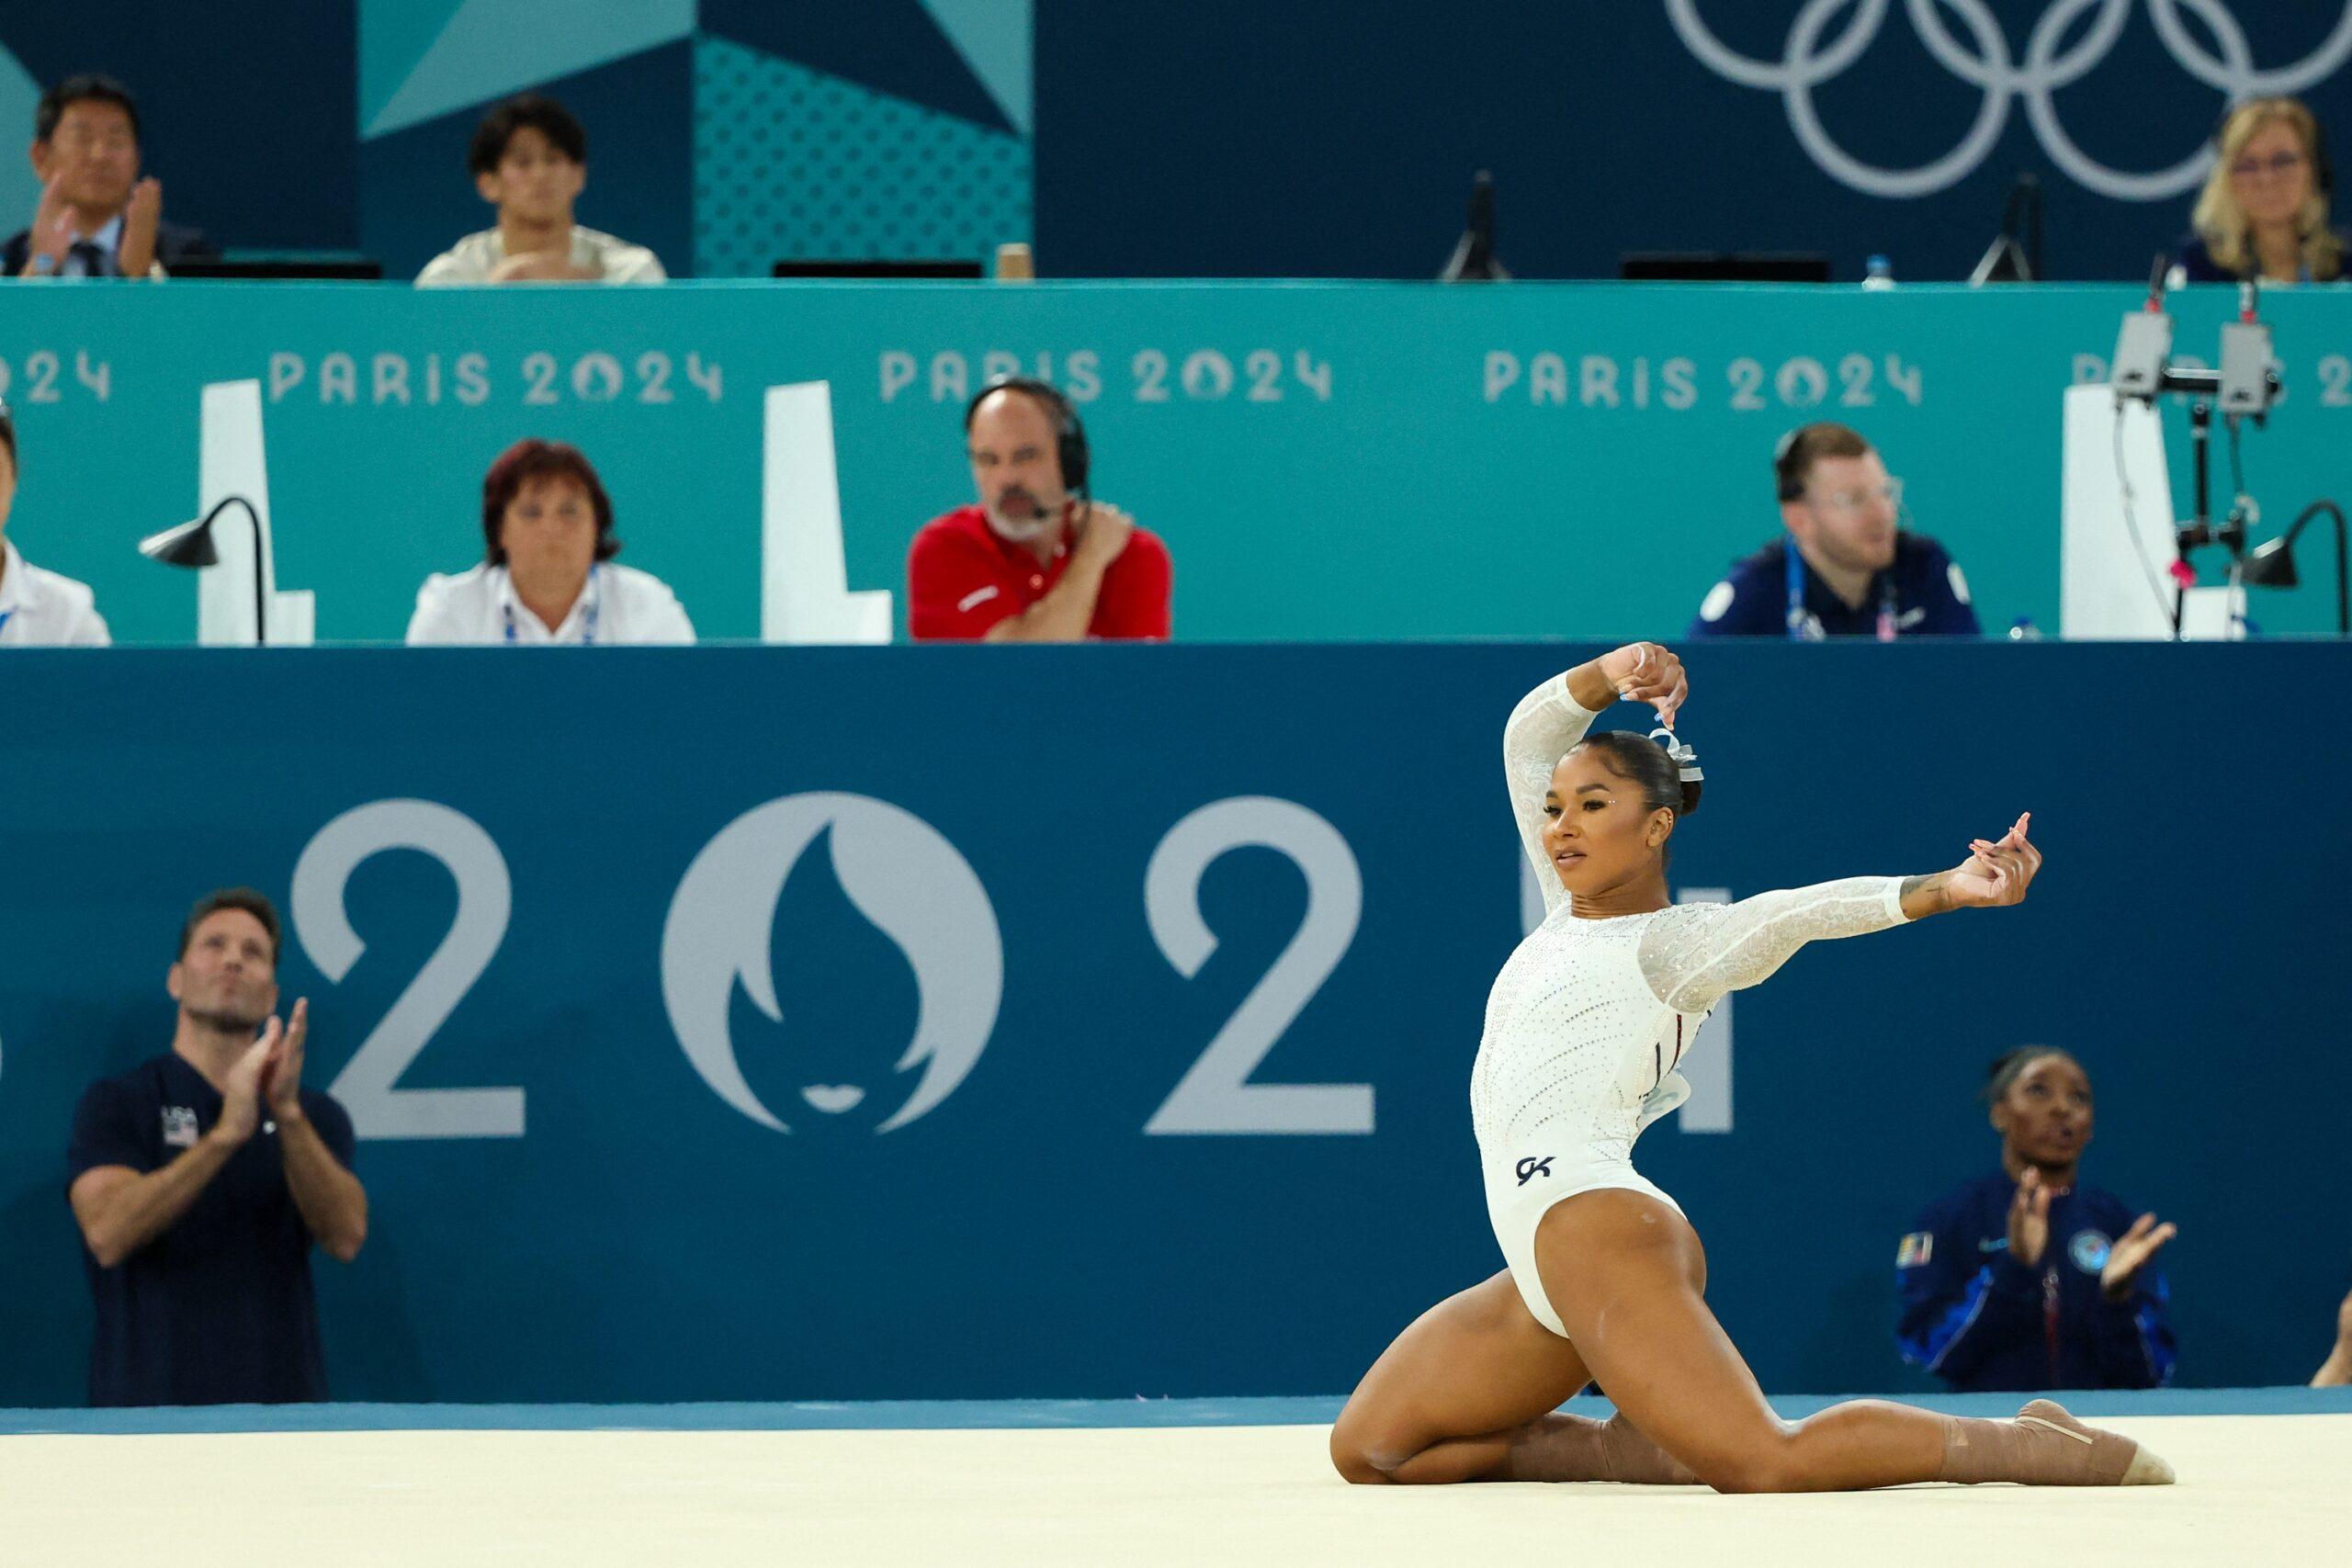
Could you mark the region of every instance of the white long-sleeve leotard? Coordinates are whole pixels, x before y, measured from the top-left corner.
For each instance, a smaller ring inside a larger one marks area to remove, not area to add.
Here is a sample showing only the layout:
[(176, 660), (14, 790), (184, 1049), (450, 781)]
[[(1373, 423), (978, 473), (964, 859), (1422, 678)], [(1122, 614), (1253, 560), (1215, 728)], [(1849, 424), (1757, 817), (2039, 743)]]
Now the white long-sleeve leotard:
[[(1612, 1185), (1649, 1185), (1610, 1179), (1613, 1170), (1630, 1176), (1630, 1147), (1642, 1130), (1688, 1098), (1688, 1086), (1675, 1070), (1705, 1017), (1724, 994), (1764, 981), (1806, 942), (1877, 931), (1903, 922), (1899, 878), (1860, 877), (1762, 894), (1730, 904), (1690, 904), (1611, 919), (1577, 919), (1543, 844), (1544, 795), (1558, 759), (1586, 733), (1595, 716), (1575, 703), (1560, 676), (1521, 699), (1507, 722), (1504, 749), (1510, 793), (1522, 843), (1544, 891), (1548, 918), (1514, 950), (1491, 987), (1471, 1089), (1473, 1117), (1493, 1206)], [(1528, 1178), (1535, 1161), (1555, 1161), (1543, 1181)]]

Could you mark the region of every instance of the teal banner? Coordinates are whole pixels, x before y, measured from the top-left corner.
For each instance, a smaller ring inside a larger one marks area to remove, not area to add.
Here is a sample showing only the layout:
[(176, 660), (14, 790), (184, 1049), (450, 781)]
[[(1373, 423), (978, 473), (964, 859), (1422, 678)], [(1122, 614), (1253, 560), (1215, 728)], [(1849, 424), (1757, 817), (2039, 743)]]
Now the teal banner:
[[(1835, 417), (1860, 427), (1907, 484), (1914, 525), (1944, 540), (1965, 570), (1988, 630), (2021, 618), (2058, 630), (2061, 396), (2076, 380), (2101, 379), (2131, 288), (1835, 289), (1534, 285), (1476, 288), (1400, 284), (678, 285), (657, 290), (415, 291), (390, 287), (174, 283), (165, 288), (13, 288), (0, 293), (0, 389), (19, 419), (22, 484), (8, 532), (30, 560), (90, 582), (119, 641), (178, 642), (195, 635), (193, 581), (134, 555), (137, 537), (189, 515), (197, 502), (200, 387), (246, 378), (262, 384), (279, 587), (313, 591), (322, 640), (398, 640), (424, 577), (480, 559), (480, 477), (499, 450), (526, 434), (575, 441), (604, 473), (629, 562), (670, 581), (707, 639), (758, 635), (763, 388), (817, 379), (831, 383), (850, 588), (902, 590), (905, 547), (923, 521), (971, 498), (958, 416), (987, 375), (1020, 369), (1068, 388), (1093, 438), (1096, 491), (1168, 539), (1175, 559), (1175, 634), (1188, 641), (1677, 634), (1725, 566), (1780, 529), (1769, 473), (1773, 442), (1796, 423)], [(2274, 531), (2308, 500), (2341, 489), (2352, 412), (2352, 295), (2309, 291), (2267, 299), (2289, 392), (2266, 428), (2244, 434), (2244, 476)], [(2329, 630), (2334, 596), (2315, 558), (2301, 590), (2256, 595), (2251, 616), (2267, 633)], [(2234, 295), (2216, 288), (2177, 302), (2182, 354), (2211, 353)], [(2177, 504), (2187, 509), (2186, 410), (2173, 407)], [(2226, 505), (2230, 473), (2216, 433), (2216, 498)]]

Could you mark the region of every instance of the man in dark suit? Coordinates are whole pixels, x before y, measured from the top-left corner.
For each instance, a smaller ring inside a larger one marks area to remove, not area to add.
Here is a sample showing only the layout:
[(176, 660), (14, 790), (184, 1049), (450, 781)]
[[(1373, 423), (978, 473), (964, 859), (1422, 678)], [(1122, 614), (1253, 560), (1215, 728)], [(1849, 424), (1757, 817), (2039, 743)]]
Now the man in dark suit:
[(140, 176), (140, 127), (135, 101), (122, 85), (105, 77), (77, 74), (48, 89), (38, 105), (30, 160), (44, 189), (33, 223), (0, 246), (0, 271), (9, 276), (150, 277), (184, 259), (216, 257), (219, 254), (199, 231), (163, 222), (161, 182)]

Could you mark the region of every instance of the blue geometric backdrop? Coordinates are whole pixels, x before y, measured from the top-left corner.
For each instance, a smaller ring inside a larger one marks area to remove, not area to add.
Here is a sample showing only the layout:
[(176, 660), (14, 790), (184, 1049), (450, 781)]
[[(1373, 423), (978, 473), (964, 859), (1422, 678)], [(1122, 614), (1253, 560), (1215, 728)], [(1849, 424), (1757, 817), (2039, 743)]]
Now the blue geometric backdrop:
[(1004, 241), (1028, 239), (1033, 226), (1030, 144), (1023, 138), (717, 37), (695, 43), (695, 273), (701, 276), (760, 276), (775, 258), (986, 258)]
[(653, 247), (674, 276), (763, 276), (775, 259), (982, 258), (1001, 242), (1030, 237), (1033, 186), (1027, 129), (1032, 120), (1031, 0), (867, 0), (858, 6), (695, 0), (360, 0), (357, 118), (364, 242), (395, 276), (409, 275), (454, 237), (490, 221), (461, 170), (465, 141), (485, 105), (526, 87), (550, 93), (578, 112), (590, 132), (590, 185), (578, 208), (582, 222)]

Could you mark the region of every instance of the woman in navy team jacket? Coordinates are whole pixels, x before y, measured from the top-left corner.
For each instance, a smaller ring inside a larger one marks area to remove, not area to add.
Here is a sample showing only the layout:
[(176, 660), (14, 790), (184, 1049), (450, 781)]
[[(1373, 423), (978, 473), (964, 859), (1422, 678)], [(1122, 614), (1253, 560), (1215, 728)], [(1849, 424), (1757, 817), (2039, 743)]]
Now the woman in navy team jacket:
[(1929, 1206), (1898, 1248), (1897, 1273), (1903, 1309), (1897, 1337), (1903, 1355), (1962, 1392), (2161, 1386), (2170, 1382), (2177, 1350), (2165, 1314), (2168, 1292), (2161, 1274), (2145, 1266), (2177, 1229), (2078, 1179), (2077, 1165), (2093, 1130), (2092, 1097), (2087, 1075), (2069, 1055), (2045, 1046), (2011, 1051), (1994, 1064), (1986, 1092), (1992, 1124), (2002, 1135), (2002, 1169), (1966, 1183)]

